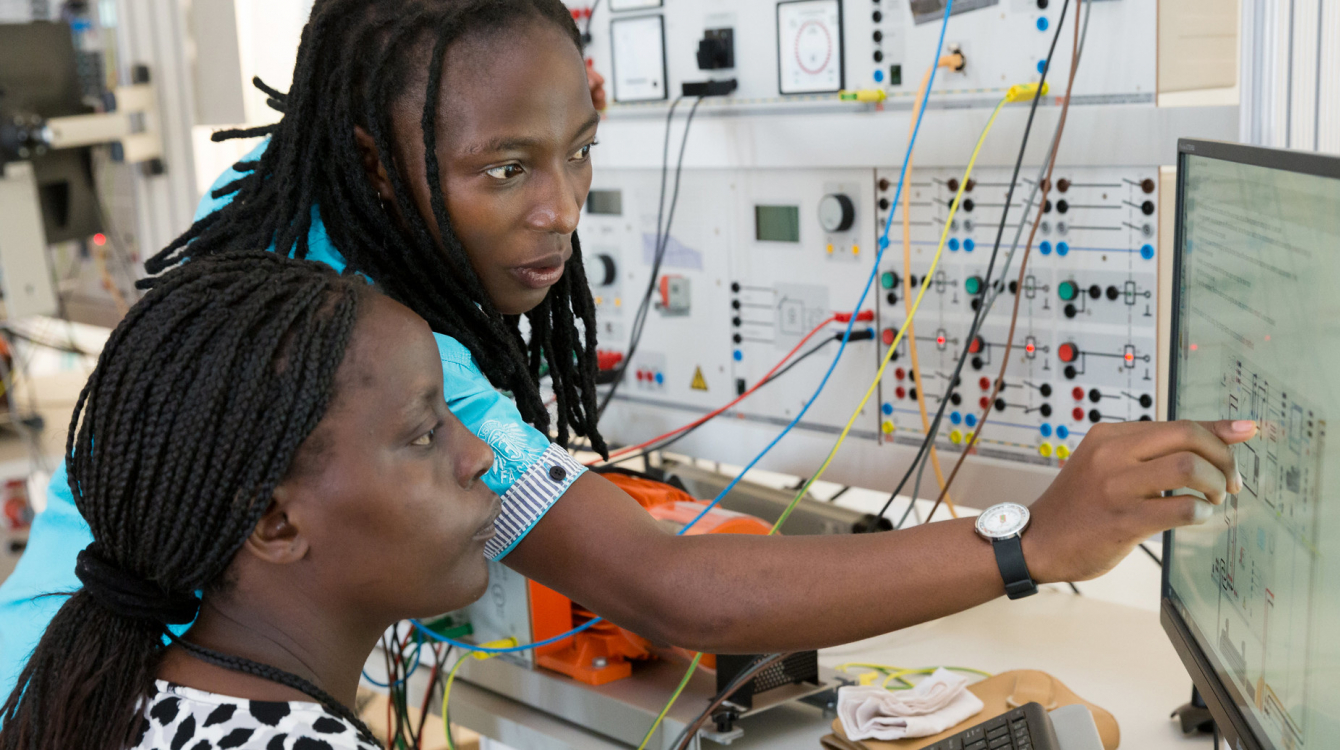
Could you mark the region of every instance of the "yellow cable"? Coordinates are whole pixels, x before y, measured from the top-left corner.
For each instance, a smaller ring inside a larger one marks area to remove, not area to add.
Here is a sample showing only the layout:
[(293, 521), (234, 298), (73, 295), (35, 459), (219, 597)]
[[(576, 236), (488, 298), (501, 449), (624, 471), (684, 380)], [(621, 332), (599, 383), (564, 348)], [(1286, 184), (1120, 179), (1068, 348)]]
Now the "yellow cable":
[[(925, 398), (925, 390), (922, 382), (914, 323), (909, 322), (907, 339), (916, 397), (924, 432), (929, 433), (930, 427)], [(903, 284), (904, 304), (911, 306), (910, 204), (911, 190), (906, 188), (903, 192), (902, 209), (903, 268)], [(939, 487), (943, 491), (945, 487), (945, 480), (936, 447), (932, 444), (930, 448), (930, 461)], [(961, 68), (963, 64), (962, 56), (957, 54), (943, 56), (937, 64), (942, 67)], [(949, 494), (945, 492), (945, 505), (954, 519), (958, 517), (956, 507)], [(917, 104), (912, 114), (910, 128), (914, 129), (916, 120), (922, 104)], [(928, 85), (932, 70), (928, 69), (923, 77), (922, 90)], [(913, 162), (912, 155), (909, 151), (906, 170), (910, 178)], [(914, 101), (921, 102), (922, 98), (919, 93)], [(909, 307), (909, 321), (911, 312)]]
[(893, 353), (905, 334), (929, 286), (942, 254), (950, 230), (950, 226), (959, 206), (966, 183), (972, 172), (981, 149), (1001, 110), (1006, 103), (1017, 99), (1016, 89), (1022, 89), (1021, 85), (1012, 88), (995, 107), (977, 142), (944, 224), (944, 228), (930, 267), (923, 280), (916, 299), (904, 323), (891, 343), (872, 382), (860, 402), (854, 410), (835, 443), (817, 472), (809, 478), (772, 528), (774, 533), (781, 527), (810, 488), (824, 473), (845, 440), (856, 420), (879, 384)]
[[(461, 656), (449, 672), (448, 677), (444, 685), (441, 714), (443, 720), (445, 739), (450, 750), (457, 750), (452, 737), (449, 713), (449, 698), (452, 686), (458, 670), (470, 657), (479, 660), (487, 660), (498, 654), (475, 651)], [(489, 642), (481, 645), (486, 648), (509, 648), (518, 645), (518, 640), (510, 637), (505, 639)]]
[(703, 655), (702, 653), (697, 653), (681, 681), (669, 700), (647, 732), (637, 750), (645, 750), (652, 736), (687, 685), (690, 679), (695, 672)]
[[(966, 182), (972, 171), (983, 144), (1000, 111), (1007, 102), (1016, 101), (1031, 89), (1036, 90), (1036, 83), (1013, 86), (997, 105), (991, 115), (976, 144), (962, 182), (955, 197), (930, 269), (923, 281), (915, 303), (902, 327), (889, 348), (871, 385), (841, 432), (837, 442), (815, 475), (808, 480), (775, 524), (770, 528), (769, 535), (776, 534), (811, 486), (824, 472), (843, 443), (853, 424), (878, 384), (894, 350), (905, 333), (914, 313), (919, 306), (943, 251), (951, 222), (958, 208)], [(700, 652), (695, 657), (681, 682), (645, 736), (637, 750), (644, 750), (651, 737), (686, 686), (702, 656)]]

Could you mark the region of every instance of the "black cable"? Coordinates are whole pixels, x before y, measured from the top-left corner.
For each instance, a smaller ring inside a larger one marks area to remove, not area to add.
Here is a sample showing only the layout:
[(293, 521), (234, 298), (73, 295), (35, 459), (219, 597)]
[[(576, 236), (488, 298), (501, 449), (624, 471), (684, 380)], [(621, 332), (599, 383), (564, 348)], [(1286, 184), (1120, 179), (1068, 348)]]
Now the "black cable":
[(600, 7), (601, 0), (594, 0), (586, 19), (582, 34), (582, 41), (584, 46), (589, 45), (592, 39), (591, 32), (591, 27), (596, 10)]
[(733, 678), (731, 682), (710, 701), (706, 709), (698, 714), (694, 721), (687, 724), (685, 728), (677, 737), (672, 747), (676, 750), (683, 750), (701, 726), (717, 708), (756, 676), (761, 671), (782, 661), (792, 654), (786, 653), (779, 653), (760, 657), (755, 663), (745, 668)]
[(1144, 543), (1140, 543), (1138, 546), (1154, 563), (1162, 567), (1163, 562), (1160, 556), (1156, 554)]
[(1078, 588), (1075, 583), (1071, 582), (1067, 582), (1067, 584), (1072, 591), (1075, 595), (1082, 596), (1081, 592)]
[[(646, 457), (651, 454), (665, 449), (711, 421), (707, 420), (673, 436), (658, 444), (647, 448), (641, 452), (625, 457), (618, 458), (607, 463), (602, 466), (613, 466), (623, 462)], [(840, 341), (844, 333), (838, 333), (833, 336), (825, 339), (804, 352), (766, 380), (758, 387), (760, 390), (768, 384), (776, 380), (801, 362), (835, 341)], [(855, 332), (852, 340), (857, 340)]]
[[(1025, 129), (1007, 193), (997, 234), (984, 278), (983, 288), (991, 289), (992, 275), (1007, 222), (1008, 212), (1028, 145), (1031, 129), (1060, 34), (1063, 27), (1070, 0), (1065, 0), (1027, 119)], [(917, 454), (907, 471), (878, 514), (882, 518), (912, 476), (915, 469), (920, 478), (929, 455), (929, 447), (933, 444), (952, 392), (958, 383), (964, 365), (969, 355), (969, 347), (965, 344), (949, 381), (949, 385)], [(984, 318), (985, 304), (976, 311), (965, 341), (971, 341), (978, 333)], [(902, 528), (915, 505), (915, 496), (894, 529)]]
[(628, 351), (618, 374), (597, 411), (596, 420), (600, 419), (624, 378), (626, 371), (631, 364), (641, 338), (657, 283), (660, 268), (667, 248), (678, 197), (683, 163), (690, 127), (697, 109), (704, 97), (696, 98), (687, 116), (674, 175), (672, 195), (662, 230), (661, 212), (664, 202), (669, 150), (670, 129), (674, 110), (683, 97), (675, 98), (667, 115), (662, 174), (661, 195), (659, 200), (656, 244), (650, 278), (633, 323), (633, 330)]
[(36, 346), (71, 354), (87, 357), (98, 357), (98, 352), (90, 352), (80, 349), (72, 343), (62, 345), (40, 340), (11, 326), (0, 326), (0, 331), (9, 336), (27, 342)]

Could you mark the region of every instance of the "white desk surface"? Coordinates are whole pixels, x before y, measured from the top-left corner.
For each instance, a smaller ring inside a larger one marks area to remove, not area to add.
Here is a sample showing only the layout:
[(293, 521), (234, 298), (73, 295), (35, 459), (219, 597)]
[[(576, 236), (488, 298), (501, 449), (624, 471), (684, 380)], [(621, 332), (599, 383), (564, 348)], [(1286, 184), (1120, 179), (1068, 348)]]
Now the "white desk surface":
[[(1018, 602), (1001, 599), (963, 613), (865, 641), (821, 651), (820, 662), (829, 668), (845, 662), (863, 661), (909, 667), (948, 665), (971, 667), (995, 673), (1020, 668), (1038, 669), (1052, 674), (1085, 699), (1114, 713), (1121, 728), (1121, 747), (1142, 750), (1188, 750), (1213, 747), (1209, 737), (1184, 738), (1169, 713), (1190, 699), (1191, 683), (1159, 623), (1155, 612), (1054, 591), (1046, 591)], [(774, 710), (745, 722), (746, 736), (735, 747), (800, 748), (817, 749), (817, 739), (829, 731), (829, 723), (816, 708), (800, 707)]]
[[(1184, 738), (1169, 713), (1190, 699), (1191, 683), (1153, 611), (1047, 589), (1034, 597), (1012, 602), (1003, 598), (966, 612), (873, 639), (821, 651), (820, 662), (829, 668), (845, 662), (862, 661), (912, 668), (947, 665), (970, 667), (994, 673), (1025, 668), (1051, 673), (1083, 698), (1114, 713), (1121, 730), (1121, 748), (1136, 750), (1212, 750), (1209, 737)], [(520, 749), (621, 747), (509, 700), (466, 685), (458, 685), (459, 694), (453, 691), (453, 705), (460, 705), (462, 717), (473, 709), (500, 717), (506, 714), (530, 727), (524, 732), (500, 738)], [(733, 750), (818, 750), (820, 737), (830, 732), (831, 719), (816, 707), (792, 703), (740, 721), (746, 734), (731, 745)], [(703, 748), (720, 747), (704, 741)]]

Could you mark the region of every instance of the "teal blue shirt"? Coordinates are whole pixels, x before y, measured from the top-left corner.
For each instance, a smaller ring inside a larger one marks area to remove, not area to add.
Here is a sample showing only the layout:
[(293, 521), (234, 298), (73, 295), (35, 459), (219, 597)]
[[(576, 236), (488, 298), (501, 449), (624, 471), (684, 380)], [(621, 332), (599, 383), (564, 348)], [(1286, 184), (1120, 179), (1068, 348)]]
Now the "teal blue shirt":
[[(494, 449), (494, 464), (483, 480), (502, 498), (503, 510), (495, 525), (497, 533), (484, 549), (489, 558), (497, 561), (509, 553), (585, 469), (541, 433), (523, 421), (513, 402), (494, 389), (479, 369), (470, 352), (454, 338), (435, 333), (443, 370), (444, 392), (449, 408), (465, 425)], [(74, 574), (76, 554), (92, 541), (91, 531), (75, 506), (63, 461), (49, 484), (46, 509), (35, 518), (26, 550), (13, 574), (0, 587), (0, 702), (11, 693), (24, 664), (65, 597), (40, 595), (74, 591), (80, 585)], [(308, 236), (308, 258), (343, 270), (347, 262), (330, 241), (318, 211), (313, 208), (313, 224)], [(231, 200), (231, 194), (217, 199), (207, 193), (197, 209), (196, 219), (220, 209)], [(210, 192), (242, 176), (231, 168), (217, 179)], [(266, 146), (264, 142), (243, 159), (257, 159)]]

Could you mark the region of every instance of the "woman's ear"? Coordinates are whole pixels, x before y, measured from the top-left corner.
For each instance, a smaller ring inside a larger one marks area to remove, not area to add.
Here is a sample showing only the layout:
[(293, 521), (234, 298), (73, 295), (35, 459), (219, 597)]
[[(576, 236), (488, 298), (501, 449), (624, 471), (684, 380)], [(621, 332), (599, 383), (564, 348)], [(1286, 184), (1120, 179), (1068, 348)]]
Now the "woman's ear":
[(266, 511), (256, 525), (244, 546), (256, 558), (274, 564), (288, 564), (300, 561), (308, 554), (309, 542), (298, 526), (286, 512), (288, 488), (282, 484), (274, 491), (274, 497)]
[(370, 185), (383, 202), (394, 201), (394, 193), (389, 176), (383, 164), (374, 138), (362, 126), (355, 126), (355, 139), (360, 156), (360, 161)]

